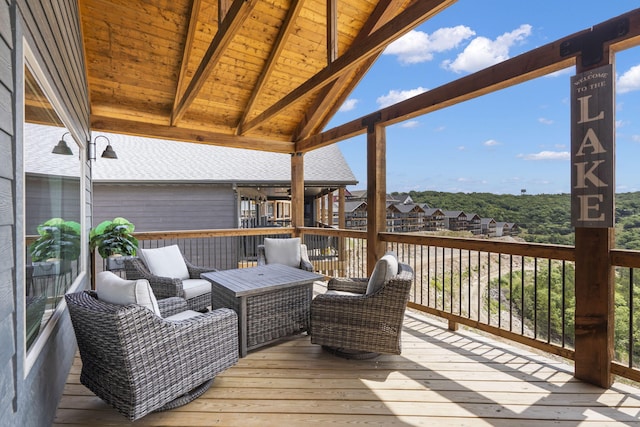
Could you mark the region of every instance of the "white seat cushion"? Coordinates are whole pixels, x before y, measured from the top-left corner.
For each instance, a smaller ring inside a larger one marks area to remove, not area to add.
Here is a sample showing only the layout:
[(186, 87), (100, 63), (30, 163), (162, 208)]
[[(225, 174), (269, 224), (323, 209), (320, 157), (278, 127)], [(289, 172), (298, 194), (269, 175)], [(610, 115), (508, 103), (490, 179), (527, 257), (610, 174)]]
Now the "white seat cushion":
[(154, 275), (162, 277), (185, 279), (190, 278), (188, 269), (180, 250), (177, 245), (172, 245), (164, 247), (151, 249), (139, 249), (138, 253), (145, 263), (150, 272)]
[(199, 316), (203, 315), (204, 313), (199, 312), (191, 310), (186, 310), (181, 312), (180, 312), (171, 316), (166, 317), (165, 320), (172, 321), (180, 321), (193, 318)]
[(398, 262), (394, 253), (387, 253), (377, 261), (373, 271), (369, 279), (366, 292), (367, 295), (373, 294), (383, 287), (385, 283), (398, 274)]
[(108, 303), (122, 305), (136, 304), (146, 307), (160, 317), (160, 312), (156, 298), (149, 284), (148, 280), (144, 279), (134, 280), (126, 280), (109, 271), (102, 271), (96, 277), (96, 290), (98, 299)]
[(265, 250), (265, 256), (267, 264), (280, 264), (292, 267), (299, 268), (301, 260), (301, 242), (300, 238), (287, 238), (283, 239), (271, 238), (265, 238), (264, 242)]
[(184, 299), (191, 299), (195, 297), (203, 295), (211, 292), (211, 283), (204, 279), (186, 279), (182, 280), (184, 295)]

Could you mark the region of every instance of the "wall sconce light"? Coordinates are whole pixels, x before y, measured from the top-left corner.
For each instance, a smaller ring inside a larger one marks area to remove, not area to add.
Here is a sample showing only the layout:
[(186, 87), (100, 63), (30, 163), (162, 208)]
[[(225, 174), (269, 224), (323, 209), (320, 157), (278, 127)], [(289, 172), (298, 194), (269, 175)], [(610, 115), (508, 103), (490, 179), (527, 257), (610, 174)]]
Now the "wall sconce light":
[(64, 139), (65, 136), (70, 134), (69, 132), (65, 132), (62, 137), (61, 139), (53, 149), (52, 152), (53, 154), (68, 155), (72, 155), (73, 153), (70, 147), (69, 147)]
[(93, 141), (90, 145), (89, 160), (96, 160), (96, 145), (98, 138), (103, 138), (107, 141), (107, 145), (101, 156), (103, 158), (112, 159), (116, 159), (118, 158), (116, 153), (111, 145), (109, 140), (106, 136), (102, 135), (98, 135)]

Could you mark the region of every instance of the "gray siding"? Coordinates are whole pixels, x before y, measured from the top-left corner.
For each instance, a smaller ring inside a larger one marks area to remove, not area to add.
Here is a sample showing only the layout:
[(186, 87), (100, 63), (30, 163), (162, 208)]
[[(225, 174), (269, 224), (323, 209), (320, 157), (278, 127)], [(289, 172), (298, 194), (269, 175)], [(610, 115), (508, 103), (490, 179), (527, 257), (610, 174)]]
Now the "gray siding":
[(124, 217), (133, 223), (138, 231), (161, 231), (232, 228), (237, 227), (237, 207), (234, 193), (230, 185), (196, 184), (141, 184), (137, 185), (131, 184), (123, 185), (94, 183), (94, 226), (102, 221), (119, 217)]
[(40, 0), (0, 0), (0, 343), (0, 426), (42, 426), (51, 425), (76, 349), (74, 333), (67, 312), (61, 317), (28, 373), (24, 365), (25, 344), (23, 327), (25, 284), (25, 251), (22, 237), (24, 201), (21, 194), (24, 187), (22, 149), (23, 98), (24, 72), (22, 68), (24, 51), (23, 36), (27, 41), (41, 69), (47, 70), (47, 81), (63, 109), (62, 113), (70, 120), (69, 126), (85, 140), (89, 140), (89, 109), (77, 2)]

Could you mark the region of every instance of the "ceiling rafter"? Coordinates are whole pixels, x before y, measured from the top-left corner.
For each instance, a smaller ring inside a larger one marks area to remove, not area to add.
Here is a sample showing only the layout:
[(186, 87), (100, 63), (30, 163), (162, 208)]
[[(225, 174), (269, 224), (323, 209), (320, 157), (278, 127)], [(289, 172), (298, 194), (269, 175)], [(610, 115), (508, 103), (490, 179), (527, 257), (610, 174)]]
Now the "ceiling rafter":
[[(324, 126), (341, 106), (354, 88), (379, 56), (381, 52), (363, 62), (362, 66), (342, 75), (325, 87), (305, 114), (292, 139), (296, 141), (305, 138), (318, 129)], [(403, 4), (405, 0), (380, 0), (373, 12), (352, 43), (352, 47), (356, 46), (372, 33), (391, 20), (397, 11)]]
[(227, 47), (248, 16), (252, 8), (257, 3), (253, 0), (234, 0), (234, 1), (219, 27), (217, 32), (212, 41), (188, 86), (177, 105), (173, 110), (171, 120), (172, 126), (176, 126), (199, 93)]
[(430, 17), (436, 14), (455, 0), (424, 0), (413, 3), (392, 20), (370, 35), (358, 46), (350, 49), (332, 63), (317, 73), (305, 82), (241, 128), (239, 134), (244, 134), (280, 112), (300, 99), (322, 88), (343, 74), (360, 65), (366, 60), (384, 49), (387, 45)]
[(238, 136), (197, 129), (184, 128), (139, 121), (92, 115), (91, 120), (91, 127), (93, 131), (117, 132), (123, 134), (127, 134), (162, 139), (166, 139), (203, 144), (264, 151), (289, 154), (294, 151), (294, 143), (286, 141), (277, 141), (270, 139)]
[(189, 63), (190, 57), (197, 28), (198, 18), (201, 6), (201, 0), (193, 0), (190, 16), (187, 35), (183, 52), (183, 56), (180, 69), (173, 106), (173, 111), (175, 111), (180, 100), (180, 96), (182, 95)]
[(302, 0), (293, 0), (290, 6), (286, 17), (274, 43), (274, 46), (266, 62), (262, 72), (245, 107), (236, 130), (236, 134), (238, 134), (238, 130), (242, 128), (247, 118), (251, 113), (254, 107), (255, 102), (259, 97), (265, 85), (273, 71), (276, 64), (276, 60), (280, 55), (284, 47), (288, 37), (291, 33), (292, 27), (302, 8)]
[(327, 47), (327, 63), (329, 64), (335, 61), (338, 56), (338, 42), (337, 19), (337, 0), (327, 0), (327, 10), (326, 15), (327, 23), (326, 27)]

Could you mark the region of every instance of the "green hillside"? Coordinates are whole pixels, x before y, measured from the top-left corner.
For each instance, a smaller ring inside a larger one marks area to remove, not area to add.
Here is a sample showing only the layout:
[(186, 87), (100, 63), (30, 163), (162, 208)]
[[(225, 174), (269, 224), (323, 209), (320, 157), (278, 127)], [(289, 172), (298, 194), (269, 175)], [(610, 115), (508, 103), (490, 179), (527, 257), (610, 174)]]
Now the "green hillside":
[[(417, 203), (427, 203), (430, 207), (448, 210), (459, 210), (475, 213), (483, 217), (492, 218), (497, 221), (514, 222), (522, 229), (521, 238), (531, 242), (574, 245), (574, 229), (571, 225), (570, 210), (570, 194), (560, 194), (516, 195), (484, 193), (451, 193), (431, 191), (418, 192), (413, 191), (407, 194)], [(640, 250), (640, 191), (630, 193), (620, 193), (616, 195), (616, 247)], [(396, 193), (391, 195), (399, 197), (407, 193)]]

